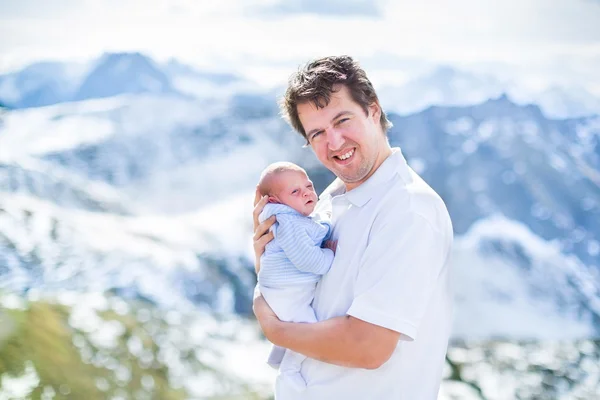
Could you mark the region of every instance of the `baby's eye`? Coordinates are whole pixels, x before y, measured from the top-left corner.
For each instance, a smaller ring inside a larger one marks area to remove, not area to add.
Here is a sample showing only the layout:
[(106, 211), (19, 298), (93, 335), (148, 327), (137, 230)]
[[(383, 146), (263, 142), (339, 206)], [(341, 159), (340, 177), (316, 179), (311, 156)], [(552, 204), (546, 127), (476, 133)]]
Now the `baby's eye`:
[(296, 194), (298, 191), (298, 189), (296, 189), (292, 191), (292, 194)]

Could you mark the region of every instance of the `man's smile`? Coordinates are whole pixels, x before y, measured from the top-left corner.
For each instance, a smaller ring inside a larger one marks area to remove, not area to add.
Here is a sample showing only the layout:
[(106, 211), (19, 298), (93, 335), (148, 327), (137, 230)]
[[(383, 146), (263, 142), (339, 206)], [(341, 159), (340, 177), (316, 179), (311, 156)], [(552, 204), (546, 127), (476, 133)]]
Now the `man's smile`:
[(349, 164), (352, 160), (356, 150), (357, 149), (353, 147), (343, 152), (333, 156), (332, 159), (339, 165), (345, 165)]

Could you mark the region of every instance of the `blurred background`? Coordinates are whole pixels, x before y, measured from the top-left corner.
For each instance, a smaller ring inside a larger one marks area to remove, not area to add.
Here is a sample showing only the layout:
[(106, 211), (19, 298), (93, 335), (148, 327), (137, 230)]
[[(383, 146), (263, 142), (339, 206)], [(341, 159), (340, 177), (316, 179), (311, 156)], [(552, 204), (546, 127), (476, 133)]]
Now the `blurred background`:
[(251, 313), (251, 294), (254, 283), (251, 215), (254, 187), (261, 171), (270, 162), (288, 159), (305, 167), (320, 191), (333, 179), (278, 115), (277, 101), (290, 74), (308, 60), (327, 55), (350, 54), (360, 61), (378, 90), (381, 103), (395, 125), (389, 133), (390, 144), (401, 147), (411, 166), (444, 198), (452, 217), (456, 234), (453, 261), (457, 311), (439, 399), (600, 399), (600, 2), (595, 0), (471, 0), (414, 2), (386, 0), (224, 0), (217, 2), (182, 0), (53, 0), (0, 0), (0, 399), (271, 399), (275, 372), (264, 363), (269, 349)]

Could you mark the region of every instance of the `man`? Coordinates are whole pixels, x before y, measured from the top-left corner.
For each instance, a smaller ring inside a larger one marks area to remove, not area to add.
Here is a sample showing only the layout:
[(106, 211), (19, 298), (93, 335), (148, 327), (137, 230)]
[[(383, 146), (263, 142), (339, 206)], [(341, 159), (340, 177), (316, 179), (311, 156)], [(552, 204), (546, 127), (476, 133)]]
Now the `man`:
[[(282, 104), (283, 113), (294, 128), (303, 135), (321, 163), (338, 177), (320, 196), (318, 209), (332, 212), (333, 239), (338, 241), (333, 266), (319, 283), (313, 304), (319, 322), (312, 324), (281, 322), (260, 295), (255, 298), (254, 310), (265, 336), (274, 344), (306, 355), (301, 372), (308, 385), (305, 391), (297, 391), (278, 378), (275, 387), (276, 400), (385, 399), (428, 400), (437, 398), (451, 325), (452, 297), (450, 287), (449, 258), (452, 241), (451, 221), (443, 201), (407, 164), (399, 149), (390, 147), (385, 133), (391, 126), (365, 73), (351, 57), (326, 57), (312, 62), (292, 76)], [(257, 270), (266, 243), (272, 239), (269, 229), (275, 219), (258, 224), (257, 217), (267, 200), (257, 197), (254, 213), (254, 244)]]

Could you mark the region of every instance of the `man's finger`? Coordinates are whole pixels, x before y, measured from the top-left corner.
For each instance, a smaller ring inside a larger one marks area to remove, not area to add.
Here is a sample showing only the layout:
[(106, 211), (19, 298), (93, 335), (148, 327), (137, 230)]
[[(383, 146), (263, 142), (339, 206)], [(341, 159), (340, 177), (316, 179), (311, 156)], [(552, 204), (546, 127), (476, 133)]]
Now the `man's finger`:
[(267, 243), (269, 243), (274, 237), (273, 232), (270, 231), (264, 235), (257, 240), (255, 242), (255, 249), (259, 250), (263, 250), (259, 253), (262, 254)]
[(263, 196), (255, 205), (253, 212), (253, 219), (254, 227), (255, 231), (256, 229), (259, 224), (259, 216), (262, 211), (268, 200), (268, 196)]
[(266, 220), (256, 226), (253, 238), (254, 242), (255, 241), (265, 234), (276, 221), (276, 217), (275, 216), (271, 216)]
[(262, 197), (259, 191), (258, 186), (257, 187), (255, 191), (255, 196), (253, 205), (256, 206), (259, 201), (260, 201)]

